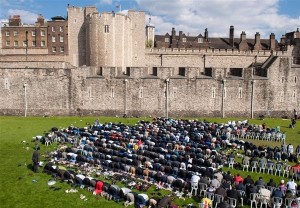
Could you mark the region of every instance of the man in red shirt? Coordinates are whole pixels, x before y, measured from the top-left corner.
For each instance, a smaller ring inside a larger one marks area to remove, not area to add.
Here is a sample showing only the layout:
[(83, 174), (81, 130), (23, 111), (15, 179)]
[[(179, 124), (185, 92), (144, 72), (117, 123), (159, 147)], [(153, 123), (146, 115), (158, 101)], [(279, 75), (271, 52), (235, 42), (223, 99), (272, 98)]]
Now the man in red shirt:
[(239, 172), (234, 178), (234, 182), (236, 185), (239, 184), (239, 183), (244, 181), (244, 179), (240, 176)]

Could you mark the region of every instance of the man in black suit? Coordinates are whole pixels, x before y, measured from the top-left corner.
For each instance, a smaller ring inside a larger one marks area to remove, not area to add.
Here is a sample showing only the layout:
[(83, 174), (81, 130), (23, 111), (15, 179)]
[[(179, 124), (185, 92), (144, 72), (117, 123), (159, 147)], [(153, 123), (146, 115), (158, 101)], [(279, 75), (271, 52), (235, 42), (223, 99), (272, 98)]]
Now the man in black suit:
[(33, 165), (33, 171), (36, 173), (38, 173), (39, 161), (39, 150), (35, 150), (33, 153), (32, 157)]

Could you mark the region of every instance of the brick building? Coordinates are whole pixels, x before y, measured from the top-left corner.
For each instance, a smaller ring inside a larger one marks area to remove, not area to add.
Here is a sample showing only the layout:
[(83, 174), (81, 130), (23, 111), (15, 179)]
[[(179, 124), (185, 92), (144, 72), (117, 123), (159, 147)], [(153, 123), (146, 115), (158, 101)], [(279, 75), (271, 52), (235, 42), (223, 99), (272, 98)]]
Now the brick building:
[(47, 32), (48, 42), (48, 50), (49, 54), (67, 54), (68, 52), (68, 21), (64, 18), (60, 16), (54, 16), (56, 17), (52, 17), (52, 21), (47, 21), (48, 34)]
[(45, 21), (42, 15), (39, 15), (35, 24), (26, 24), (22, 23), (20, 15), (14, 15), (9, 18), (8, 24), (3, 24), (1, 29), (2, 39), (2, 49), (8, 49), (3, 52), (9, 54), (13, 53), (18, 54), (51, 54), (64, 55), (68, 53), (68, 27), (68, 22), (62, 17), (53, 17), (51, 21)]
[(44, 19), (41, 15), (37, 18), (37, 22), (33, 25), (26, 25), (21, 23), (21, 19), (19, 15), (10, 16), (9, 23), (4, 25), (3, 26), (1, 30), (2, 36), (2, 48), (7, 49), (32, 49), (47, 48), (47, 27), (45, 24)]

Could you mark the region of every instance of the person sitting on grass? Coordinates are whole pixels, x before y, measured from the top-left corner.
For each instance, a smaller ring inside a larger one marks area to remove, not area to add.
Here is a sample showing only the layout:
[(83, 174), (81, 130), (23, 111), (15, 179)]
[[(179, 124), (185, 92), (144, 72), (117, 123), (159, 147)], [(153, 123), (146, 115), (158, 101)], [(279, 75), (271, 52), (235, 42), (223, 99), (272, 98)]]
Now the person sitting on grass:
[(275, 188), (273, 191), (272, 196), (273, 197), (283, 198), (284, 196), (282, 192), (279, 188)]
[(266, 184), (264, 183), (266, 182), (264, 182), (262, 177), (258, 177), (260, 178), (255, 182), (255, 186), (264, 186), (264, 188)]
[(244, 181), (244, 179), (240, 176), (239, 172), (234, 178), (234, 182), (236, 185), (239, 184), (239, 183)]
[(287, 188), (284, 182), (284, 180), (281, 180), (280, 183), (279, 187), (278, 187), (281, 191), (283, 194), (284, 195), (285, 195)]
[(267, 184), (267, 186), (274, 187), (276, 187), (276, 183), (274, 181), (272, 177)]

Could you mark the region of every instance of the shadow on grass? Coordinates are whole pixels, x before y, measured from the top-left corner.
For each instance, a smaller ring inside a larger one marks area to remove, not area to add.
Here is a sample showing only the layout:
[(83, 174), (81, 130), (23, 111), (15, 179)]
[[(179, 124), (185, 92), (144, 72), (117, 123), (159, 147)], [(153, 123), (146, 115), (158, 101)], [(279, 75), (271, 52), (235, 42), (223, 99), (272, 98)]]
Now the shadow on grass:
[(62, 190), (61, 189), (61, 187), (54, 187), (52, 186), (48, 188), (51, 190), (56, 191)]
[(28, 164), (27, 167), (27, 169), (31, 170), (32, 172), (33, 170), (33, 165), (32, 164)]

